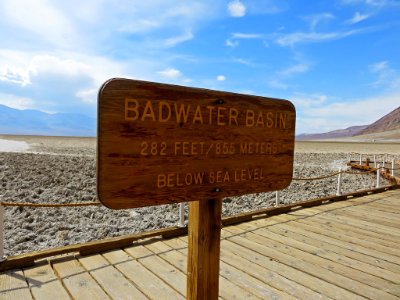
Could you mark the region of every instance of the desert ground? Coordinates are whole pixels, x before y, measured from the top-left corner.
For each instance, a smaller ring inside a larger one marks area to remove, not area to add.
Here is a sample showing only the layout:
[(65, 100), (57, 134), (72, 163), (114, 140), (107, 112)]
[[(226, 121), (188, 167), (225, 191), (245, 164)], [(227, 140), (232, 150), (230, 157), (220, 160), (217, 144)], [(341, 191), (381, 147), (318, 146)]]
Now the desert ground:
[[(20, 136), (0, 135), (0, 201), (7, 202), (52, 203), (69, 203), (97, 201), (96, 192), (96, 138)], [(148, 207), (137, 209), (111, 210), (102, 206), (55, 208), (4, 207), (4, 232), (5, 254), (9, 256), (36, 250), (44, 249), (94, 240), (177, 225), (179, 204)], [(347, 154), (351, 152), (367, 154), (379, 154), (388, 153), (388, 160), (395, 159), (400, 160), (400, 143), (390, 143), (334, 142), (297, 142), (295, 148), (294, 177), (301, 178), (318, 177), (336, 172), (339, 168), (346, 169)], [(280, 203), (288, 203), (336, 194), (337, 176), (317, 181), (293, 181), (291, 185), (281, 192)], [(223, 199), (223, 215), (225, 216), (272, 206), (275, 202), (275, 193), (270, 192)], [(358, 175), (344, 174), (342, 187), (344, 193), (375, 187), (376, 179), (373, 175), (363, 173)], [(359, 156), (353, 155), (354, 159)]]

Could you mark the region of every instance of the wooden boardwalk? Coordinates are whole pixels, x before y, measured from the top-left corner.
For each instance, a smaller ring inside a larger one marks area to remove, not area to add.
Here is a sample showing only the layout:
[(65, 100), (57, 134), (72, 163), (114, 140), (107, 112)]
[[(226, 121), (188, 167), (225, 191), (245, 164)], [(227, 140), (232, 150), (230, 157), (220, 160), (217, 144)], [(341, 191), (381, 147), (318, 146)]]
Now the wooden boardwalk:
[[(400, 190), (393, 190), (378, 194), (306, 209), (223, 228), (221, 246), (220, 299), (226, 299), (394, 299), (400, 299)], [(38, 262), (33, 267), (3, 272), (0, 276), (0, 299), (158, 299), (185, 299), (186, 285), (187, 237), (166, 240), (154, 238), (134, 243), (131, 247), (88, 256), (70, 255), (46, 259)]]

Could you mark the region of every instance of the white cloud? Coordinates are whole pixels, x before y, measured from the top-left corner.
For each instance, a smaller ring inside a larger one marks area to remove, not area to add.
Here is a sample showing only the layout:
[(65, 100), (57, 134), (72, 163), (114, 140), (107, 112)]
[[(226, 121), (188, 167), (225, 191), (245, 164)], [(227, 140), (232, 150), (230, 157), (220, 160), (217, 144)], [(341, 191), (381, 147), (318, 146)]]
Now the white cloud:
[(233, 48), (237, 47), (239, 44), (239, 39), (263, 39), (264, 37), (264, 35), (255, 33), (233, 33), (231, 36), (231, 38), (226, 40), (225, 43), (225, 45)]
[(191, 30), (190, 29), (186, 29), (185, 32), (180, 35), (172, 37), (169, 38), (164, 41), (164, 45), (168, 47), (172, 47), (180, 43), (190, 40), (194, 37)]
[(308, 21), (310, 24), (310, 30), (313, 31), (319, 23), (323, 21), (327, 21), (335, 18), (333, 14), (329, 13), (320, 13), (322, 14), (317, 14), (309, 16), (304, 17), (304, 19)]
[(90, 103), (96, 103), (98, 91), (98, 89), (94, 88), (91, 89), (83, 90), (78, 91), (76, 94), (77, 97), (81, 99), (82, 99), (83, 102)]
[(390, 67), (388, 61), (382, 61), (377, 63), (369, 65), (369, 71), (376, 76), (377, 76), (377, 79), (371, 84), (372, 86), (382, 88), (382, 87), (392, 89), (400, 89), (400, 74), (395, 70)]
[(259, 39), (263, 37), (264, 36), (260, 34), (248, 33), (233, 33), (232, 37), (236, 39)]
[(162, 71), (157, 72), (164, 77), (168, 78), (169, 79), (175, 79), (181, 76), (183, 74), (178, 70), (173, 68), (169, 68)]
[(277, 73), (283, 77), (290, 77), (294, 75), (304, 73), (308, 71), (309, 69), (309, 65), (305, 63), (301, 63), (294, 65), (286, 69), (280, 71)]
[(0, 104), (2, 104), (12, 108), (19, 109), (28, 109), (33, 108), (34, 104), (33, 100), (29, 98), (23, 97), (19, 97), (14, 95), (2, 93), (0, 93)]
[(217, 78), (218, 81), (225, 81), (226, 79), (227, 78), (223, 75), (218, 75)]
[(255, 64), (249, 60), (241, 58), (234, 58), (233, 61), (240, 64), (253, 67), (254, 65), (255, 67)]
[(29, 73), (32, 75), (36, 75), (42, 73), (49, 73), (47, 74), (55, 73), (62, 74), (73, 77), (82, 74), (89, 73), (90, 67), (84, 63), (71, 59), (62, 59), (58, 57), (46, 54), (47, 55), (40, 55), (33, 57), (33, 58), (28, 68)]
[(235, 40), (233, 40), (227, 39), (225, 42), (225, 44), (226, 46), (234, 48), (238, 46), (239, 44), (239, 42)]
[(345, 4), (349, 4), (353, 5), (362, 4), (369, 6), (376, 7), (385, 7), (400, 6), (400, 3), (396, 0), (342, 0), (342, 3)]
[(8, 0), (0, 2), (0, 7), (2, 11), (0, 14), (5, 21), (26, 31), (33, 33), (35, 38), (39, 38), (43, 39), (48, 43), (50, 43), (59, 47), (71, 47), (71, 43), (76, 43), (78, 38), (73, 25), (65, 16), (61, 10), (57, 8), (46, 0), (37, 0), (33, 1), (25, 0), (17, 1)]
[[(362, 125), (368, 125), (390, 112), (399, 106), (400, 91), (363, 99), (355, 99), (344, 102), (332, 99), (325, 95), (305, 95), (295, 96), (291, 98), (297, 108), (298, 114), (297, 120), (298, 126), (295, 134), (304, 133), (312, 133), (325, 132), (333, 130), (346, 128), (351, 126)], [(368, 111), (368, 113), (360, 113), (360, 111)]]
[(345, 23), (351, 24), (355, 24), (363, 21), (369, 18), (371, 16), (367, 14), (362, 14), (358, 12), (356, 12), (352, 18)]
[(245, 16), (246, 12), (246, 8), (244, 4), (238, 0), (234, 0), (228, 3), (228, 10), (229, 14), (233, 17), (241, 17)]
[(320, 106), (326, 103), (326, 102), (328, 98), (326, 95), (322, 94), (312, 94), (308, 95), (304, 94), (295, 94), (292, 98), (291, 96), (291, 101), (294, 103), (296, 107), (303, 109), (307, 109), (311, 107)]
[(281, 89), (285, 90), (289, 88), (289, 86), (281, 81), (277, 79), (272, 79), (274, 80), (271, 80), (267, 82), (268, 86), (269, 86), (273, 88)]
[(312, 32), (307, 33), (303, 32), (299, 32), (283, 35), (276, 39), (276, 42), (281, 46), (293, 46), (299, 43), (312, 43), (321, 42), (340, 39), (353, 35), (358, 34), (363, 32), (363, 30), (349, 30), (351, 31), (322, 33)]
[(29, 72), (25, 69), (12, 66), (0, 66), (0, 81), (12, 83), (24, 86), (28, 85), (30, 83), (29, 78)]

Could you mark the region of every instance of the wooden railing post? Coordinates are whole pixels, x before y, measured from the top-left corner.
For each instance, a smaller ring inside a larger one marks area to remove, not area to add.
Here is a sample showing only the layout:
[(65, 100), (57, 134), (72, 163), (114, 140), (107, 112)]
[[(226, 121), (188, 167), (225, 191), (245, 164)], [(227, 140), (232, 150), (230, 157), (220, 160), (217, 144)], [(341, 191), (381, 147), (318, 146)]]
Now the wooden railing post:
[(205, 299), (214, 300), (218, 299), (219, 293), (219, 276), (220, 254), (221, 219), (222, 205), (222, 199), (209, 199), (211, 200), (193, 201), (189, 203), (189, 216), (188, 239), (189, 243), (188, 254), (187, 293), (187, 299), (194, 300), (201, 300)]
[(341, 196), (341, 192), (342, 178), (342, 170), (343, 169), (339, 168), (338, 181), (337, 187), (337, 191), (336, 195), (339, 196)]
[(379, 188), (380, 186), (380, 164), (378, 164), (377, 167), (377, 177), (376, 188)]
[(394, 176), (395, 165), (395, 161), (396, 160), (392, 159), (391, 168), (391, 176)]
[(4, 206), (2, 205), (0, 205), (0, 262), (1, 262), (7, 259), (6, 258), (4, 254)]
[(178, 227), (185, 227), (185, 211), (184, 207), (185, 203), (184, 202), (180, 202), (179, 205), (179, 222)]
[(275, 206), (277, 207), (279, 204), (280, 198), (279, 191), (275, 191)]

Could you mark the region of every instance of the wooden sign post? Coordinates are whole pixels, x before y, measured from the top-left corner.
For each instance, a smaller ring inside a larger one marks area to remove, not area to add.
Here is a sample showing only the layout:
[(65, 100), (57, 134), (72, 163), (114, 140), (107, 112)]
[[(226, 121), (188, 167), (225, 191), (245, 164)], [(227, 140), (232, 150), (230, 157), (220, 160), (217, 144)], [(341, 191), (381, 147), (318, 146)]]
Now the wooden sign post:
[(225, 197), (283, 189), (291, 183), (293, 169), (295, 110), (290, 101), (268, 98), (177, 86), (124, 79), (113, 79), (106, 82), (99, 92), (98, 111), (97, 191), (99, 200), (107, 207), (117, 209), (176, 203), (189, 201), (189, 241), (187, 299), (218, 299), (220, 240), (222, 199)]

